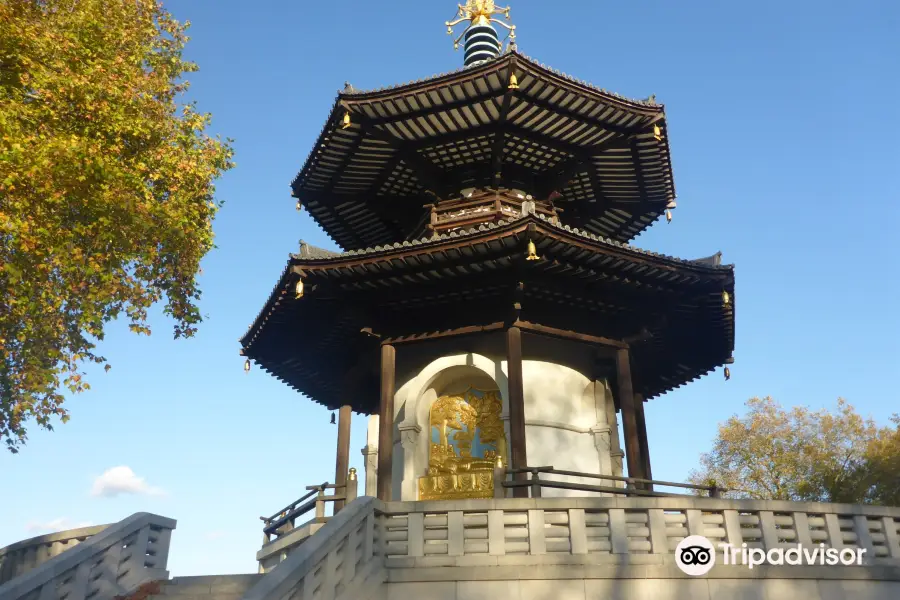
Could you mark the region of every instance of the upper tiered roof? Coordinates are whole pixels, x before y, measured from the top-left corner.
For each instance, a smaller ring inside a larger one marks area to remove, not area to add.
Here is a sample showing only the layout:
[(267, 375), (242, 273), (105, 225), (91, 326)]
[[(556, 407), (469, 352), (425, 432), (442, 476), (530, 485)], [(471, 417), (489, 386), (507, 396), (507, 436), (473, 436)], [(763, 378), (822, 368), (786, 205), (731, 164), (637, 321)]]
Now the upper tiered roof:
[(674, 205), (675, 193), (663, 105), (651, 101), (629, 100), (553, 70), (511, 50), (500, 57), (444, 75), (389, 88), (365, 92), (348, 87), (340, 93), (311, 154), (292, 185), (293, 193), (335, 242), (346, 250), (388, 244), (414, 238), (423, 217), (423, 205), (460, 198), (463, 189), (477, 188), (520, 190), (539, 201), (550, 199), (563, 211), (562, 222), (623, 243), (633, 238)]

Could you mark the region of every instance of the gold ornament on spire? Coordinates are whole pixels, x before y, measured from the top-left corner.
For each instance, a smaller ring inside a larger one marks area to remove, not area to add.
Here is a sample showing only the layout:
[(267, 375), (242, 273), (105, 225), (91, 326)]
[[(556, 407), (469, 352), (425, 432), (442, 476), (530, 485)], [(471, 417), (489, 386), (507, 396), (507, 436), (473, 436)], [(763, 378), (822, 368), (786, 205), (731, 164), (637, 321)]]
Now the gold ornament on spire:
[(461, 34), (454, 42), (454, 48), (458, 48), (460, 41), (471, 27), (497, 24), (509, 30), (509, 38), (511, 42), (515, 42), (515, 32), (516, 26), (508, 24), (496, 18), (497, 15), (503, 15), (508, 22), (510, 18), (510, 7), (496, 7), (494, 0), (467, 0), (466, 5), (458, 5), (458, 11), (454, 20), (445, 22), (448, 35), (452, 35), (454, 26), (469, 20), (469, 23)]

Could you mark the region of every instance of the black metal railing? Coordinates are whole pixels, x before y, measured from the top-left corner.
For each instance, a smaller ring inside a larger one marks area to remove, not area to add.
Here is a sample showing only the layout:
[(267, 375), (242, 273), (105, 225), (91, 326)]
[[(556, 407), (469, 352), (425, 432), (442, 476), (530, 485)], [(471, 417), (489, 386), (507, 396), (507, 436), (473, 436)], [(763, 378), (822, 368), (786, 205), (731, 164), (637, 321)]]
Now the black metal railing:
[[(355, 469), (351, 469), (345, 485), (330, 484), (327, 482), (317, 485), (306, 487), (307, 493), (270, 517), (259, 517), (264, 525), (263, 530), (266, 542), (271, 541), (273, 536), (279, 537), (293, 530), (296, 526), (297, 519), (315, 509), (315, 516), (312, 522), (323, 523), (329, 518), (325, 516), (327, 502), (342, 503), (335, 505), (335, 514), (340, 510), (340, 506), (348, 504), (357, 497), (358, 487), (358, 481)], [(329, 495), (325, 494), (326, 490), (335, 490), (335, 494)]]
[[(532, 498), (540, 498), (542, 488), (551, 488), (631, 496), (661, 497), (684, 496), (688, 494), (667, 493), (655, 491), (654, 486), (679, 488), (706, 492), (709, 497), (719, 498), (727, 489), (714, 485), (707, 486), (647, 479), (559, 470), (551, 466), (543, 467), (527, 467), (515, 469), (499, 468), (495, 470), (495, 481), (501, 482), (501, 486), (495, 486), (497, 496), (505, 497), (505, 489), (527, 488)], [(625, 487), (584, 484), (564, 481), (557, 481), (541, 478), (541, 474), (579, 477), (626, 483)], [(506, 481), (506, 475), (512, 475), (515, 479), (511, 481)], [(516, 475), (527, 475), (527, 478), (515, 478)]]

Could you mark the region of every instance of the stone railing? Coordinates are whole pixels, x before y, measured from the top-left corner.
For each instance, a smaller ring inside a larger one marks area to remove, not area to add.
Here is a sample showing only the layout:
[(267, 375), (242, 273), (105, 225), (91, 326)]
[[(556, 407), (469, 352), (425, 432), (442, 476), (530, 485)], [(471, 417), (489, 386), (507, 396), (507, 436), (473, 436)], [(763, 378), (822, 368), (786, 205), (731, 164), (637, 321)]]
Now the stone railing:
[(523, 555), (671, 555), (679, 542), (689, 535), (704, 535), (715, 545), (723, 543), (767, 550), (799, 543), (809, 546), (823, 543), (829, 548), (864, 548), (870, 564), (900, 565), (900, 508), (834, 504), (663, 497), (659, 498), (573, 498), (477, 500), (457, 502), (389, 502), (380, 506), (387, 568), (472, 563), (471, 558), (482, 557), (485, 564), (498, 564), (496, 557)]
[[(759, 579), (811, 581), (815, 592), (810, 598), (836, 598), (837, 588), (818, 588), (816, 580), (857, 580), (881, 600), (900, 588), (900, 508), (834, 504), (731, 500), (699, 497), (510, 499), (384, 503), (369, 497), (355, 501), (290, 555), (247, 594), (243, 600), (285, 600), (290, 597), (329, 600), (374, 598), (385, 591), (379, 582), (387, 582), (397, 597), (433, 592), (442, 598), (444, 591), (458, 600), (483, 596), (487, 591), (461, 585), (534, 580), (536, 584), (563, 583), (581, 580), (642, 581), (651, 587), (690, 578), (677, 568), (674, 551), (681, 540), (690, 535), (705, 535), (717, 548), (720, 543), (765, 550), (794, 547), (799, 543), (807, 547), (864, 550), (861, 566), (764, 566), (753, 569), (718, 562), (705, 577), (722, 581), (723, 597), (704, 588), (697, 598), (764, 597)], [(787, 587), (801, 594), (809, 592), (802, 582)], [(683, 588), (690, 598), (693, 582), (686, 581)], [(574, 597), (585, 598), (584, 584)], [(833, 581), (833, 586), (848, 586), (847, 581)], [(546, 597), (557, 597), (551, 584)], [(521, 598), (528, 596), (522, 581)]]
[(47, 560), (38, 566), (0, 586), (0, 600), (106, 600), (132, 591), (145, 582), (169, 578), (166, 568), (171, 532), (177, 524), (174, 520), (147, 513), (137, 513), (119, 522), (108, 526), (71, 549)]
[(306, 598), (320, 600), (336, 600), (340, 599), (367, 600), (378, 590), (385, 579), (383, 554), (378, 551), (380, 541), (377, 532), (377, 499), (366, 497), (351, 502), (325, 524), (316, 534), (287, 554), (279, 564), (243, 596), (243, 600), (287, 600), (291, 598)]
[(50, 559), (73, 547), (105, 529), (108, 525), (102, 525), (68, 530), (35, 537), (12, 544), (0, 550), (0, 584), (3, 584), (39, 566)]

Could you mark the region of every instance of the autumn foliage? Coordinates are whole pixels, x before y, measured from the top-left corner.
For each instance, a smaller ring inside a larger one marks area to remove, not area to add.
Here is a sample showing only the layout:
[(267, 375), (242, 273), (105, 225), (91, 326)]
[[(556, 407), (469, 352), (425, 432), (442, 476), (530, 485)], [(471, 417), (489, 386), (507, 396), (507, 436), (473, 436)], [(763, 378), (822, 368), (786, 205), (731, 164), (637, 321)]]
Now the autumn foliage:
[(769, 397), (762, 399), (754, 398), (745, 403), (749, 411), (742, 417), (734, 416), (720, 426), (712, 451), (701, 456), (701, 469), (692, 473), (691, 482), (703, 485), (717, 484), (730, 490), (729, 496), (766, 499), (860, 503), (900, 506), (900, 415), (892, 417), (893, 426), (878, 426), (873, 420), (862, 418), (847, 401), (839, 400), (835, 411), (811, 411), (803, 406), (786, 410)]
[(32, 419), (49, 429), (56, 418), (67, 419), (63, 392), (88, 390), (83, 369), (87, 362), (106, 364), (106, 360), (94, 352), (96, 342), (103, 339), (105, 324), (118, 317), (127, 319), (133, 332), (148, 333), (147, 311), (159, 301), (175, 323), (175, 337), (192, 336), (200, 319), (196, 278), (200, 260), (213, 246), (212, 221), (220, 205), (214, 198), (214, 180), (232, 165), (230, 144), (204, 134), (211, 118), (180, 99), (187, 86), (182, 76), (197, 69), (182, 58), (188, 24), (177, 23), (155, 0), (0, 0), (0, 439), (14, 452), (26, 439), (25, 423)]

